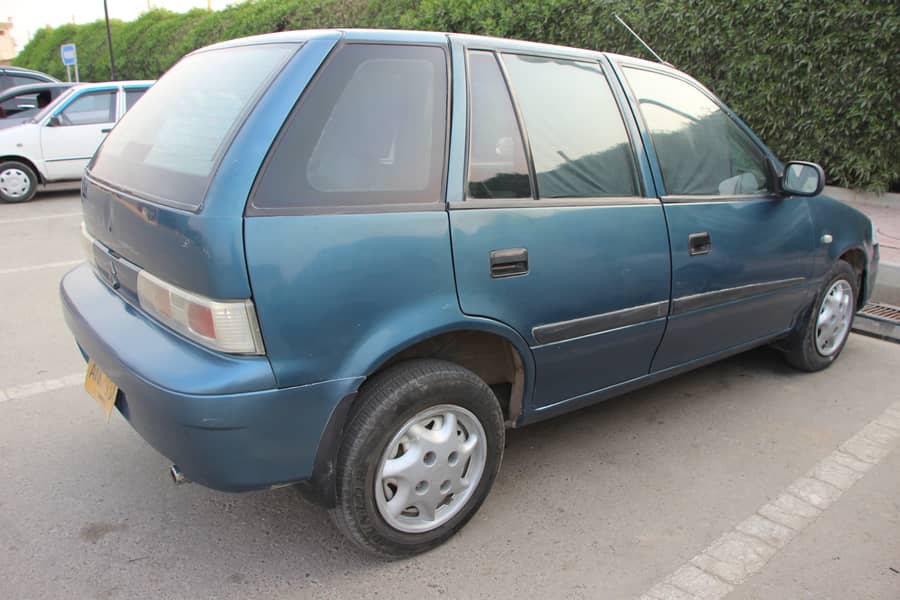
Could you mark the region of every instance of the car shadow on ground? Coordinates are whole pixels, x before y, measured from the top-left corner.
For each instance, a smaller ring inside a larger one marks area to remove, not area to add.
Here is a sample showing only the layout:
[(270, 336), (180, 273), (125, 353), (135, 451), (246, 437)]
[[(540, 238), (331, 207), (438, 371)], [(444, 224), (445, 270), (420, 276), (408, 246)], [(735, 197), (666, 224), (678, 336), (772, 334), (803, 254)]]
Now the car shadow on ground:
[[(121, 507), (104, 520), (80, 524), (78, 534), (88, 551), (99, 551), (104, 543), (131, 577), (145, 578), (162, 568), (188, 586), (227, 585), (278, 578), (295, 587), (318, 586), (351, 576), (356, 581), (365, 581), (365, 571), (393, 574), (411, 561), (387, 563), (358, 551), (334, 528), (324, 509), (304, 501), (293, 488), (238, 494), (219, 493), (196, 485), (174, 486), (165, 482), (165, 460), (147, 447), (145, 452), (127, 453), (131, 464), (120, 465), (121, 477), (111, 472), (106, 489), (127, 485), (114, 500)], [(674, 419), (712, 409), (719, 400), (716, 390), (740, 385), (742, 380), (760, 377), (792, 379), (805, 376), (786, 366), (777, 352), (761, 348), (606, 402), (521, 429), (509, 431), (504, 463), (492, 494), (482, 509), (495, 523), (509, 517), (509, 527), (516, 527), (515, 515), (505, 515), (502, 507), (521, 495), (536, 494), (542, 480), (568, 477), (564, 470), (576, 471), (605, 460), (605, 439), (635, 433), (651, 437), (651, 431)], [(411, 560), (428, 569), (437, 569), (442, 557), (458, 552), (487, 534), (482, 531), (459, 542), (459, 536), (440, 549)], [(73, 474), (103, 462), (109, 448), (73, 453), (70, 468)], [(140, 438), (124, 424), (112, 445), (134, 444)], [(184, 569), (183, 565), (201, 560), (205, 570)], [(559, 458), (572, 454), (572, 447), (587, 448), (570, 461)]]

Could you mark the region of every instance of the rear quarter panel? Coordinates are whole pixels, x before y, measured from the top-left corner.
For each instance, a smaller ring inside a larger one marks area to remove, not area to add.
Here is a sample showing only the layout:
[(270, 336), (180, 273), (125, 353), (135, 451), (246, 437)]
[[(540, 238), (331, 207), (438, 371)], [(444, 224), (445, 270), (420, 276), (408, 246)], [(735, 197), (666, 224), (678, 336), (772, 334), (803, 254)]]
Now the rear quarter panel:
[(247, 218), (245, 226), (246, 247), (254, 298), (265, 344), (280, 387), (319, 381), (367, 375), (399, 350), (439, 333), (462, 329), (491, 331), (505, 337), (519, 350), (528, 373), (534, 373), (527, 344), (510, 329), (489, 320), (467, 317), (460, 312), (453, 273), (447, 213), (443, 209), (425, 212), (295, 216)]

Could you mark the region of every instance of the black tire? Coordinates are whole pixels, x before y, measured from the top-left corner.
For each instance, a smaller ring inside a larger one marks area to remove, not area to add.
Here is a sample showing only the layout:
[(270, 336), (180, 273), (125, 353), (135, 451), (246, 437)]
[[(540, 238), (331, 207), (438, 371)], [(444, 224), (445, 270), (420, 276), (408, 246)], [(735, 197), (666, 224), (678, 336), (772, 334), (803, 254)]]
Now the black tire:
[[(38, 183), (38, 178), (33, 169), (26, 164), (18, 161), (5, 161), (0, 164), (0, 201), (7, 203), (16, 203), (29, 201), (33, 198), (36, 192)], [(12, 175), (16, 177), (16, 184), (12, 188), (10, 185), (12, 180), (4, 180), (4, 174), (8, 178)], [(28, 181), (23, 188), (20, 182), (23, 178)]]
[(841, 353), (850, 333), (849, 324), (844, 336), (830, 353), (826, 355), (819, 351), (816, 344), (817, 326), (818, 317), (823, 305), (826, 295), (837, 282), (842, 280), (849, 284), (852, 291), (851, 298), (851, 324), (856, 312), (856, 298), (858, 297), (859, 275), (848, 262), (840, 260), (835, 263), (817, 294), (814, 302), (806, 312), (795, 330), (782, 346), (784, 355), (788, 363), (799, 370), (813, 372), (825, 369), (833, 363)]
[[(421, 359), (398, 364), (387, 369), (366, 383), (360, 393), (360, 402), (345, 431), (337, 462), (336, 483), (336, 506), (330, 511), (337, 528), (363, 550), (385, 558), (401, 558), (425, 552), (443, 543), (461, 529), (476, 512), (486, 497), (498, 472), (502, 458), (505, 435), (503, 416), (497, 399), (490, 388), (474, 373), (453, 363), (439, 360)], [(486, 459), (480, 480), (455, 515), (437, 528), (419, 533), (404, 532), (389, 525), (378, 509), (375, 497), (376, 472), (387, 445), (408, 421), (431, 406), (450, 405), (464, 408), (476, 417), (484, 430), (486, 440)]]

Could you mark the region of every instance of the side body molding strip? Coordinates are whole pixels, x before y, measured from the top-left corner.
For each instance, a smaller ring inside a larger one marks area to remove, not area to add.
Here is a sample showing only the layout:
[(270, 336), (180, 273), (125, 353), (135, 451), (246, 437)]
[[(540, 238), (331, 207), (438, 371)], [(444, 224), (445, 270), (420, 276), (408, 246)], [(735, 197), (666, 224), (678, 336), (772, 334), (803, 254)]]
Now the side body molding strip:
[(672, 305), (672, 316), (748, 297), (762, 294), (797, 285), (807, 281), (802, 277), (792, 278), (751, 284), (674, 298)]
[(571, 320), (540, 325), (532, 329), (532, 334), (539, 345), (548, 344), (632, 325), (666, 316), (669, 302), (666, 300)]

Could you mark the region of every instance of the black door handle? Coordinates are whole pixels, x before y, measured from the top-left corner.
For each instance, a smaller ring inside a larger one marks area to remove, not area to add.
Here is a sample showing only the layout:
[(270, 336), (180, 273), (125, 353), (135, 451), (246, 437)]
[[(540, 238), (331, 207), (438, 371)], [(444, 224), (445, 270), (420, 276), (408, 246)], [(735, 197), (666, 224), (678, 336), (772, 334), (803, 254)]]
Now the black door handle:
[(710, 254), (711, 250), (711, 240), (708, 232), (701, 233), (689, 234), (689, 255), (694, 256)]
[(101, 129), (101, 133), (109, 133), (112, 129), (110, 126), (109, 128), (105, 128)]
[(528, 252), (526, 248), (511, 248), (507, 249), (495, 250), (490, 252), (490, 272), (492, 278), (501, 278), (528, 274), (529, 269), (528, 264)]

